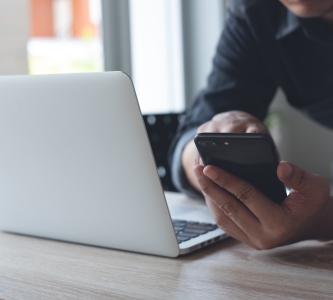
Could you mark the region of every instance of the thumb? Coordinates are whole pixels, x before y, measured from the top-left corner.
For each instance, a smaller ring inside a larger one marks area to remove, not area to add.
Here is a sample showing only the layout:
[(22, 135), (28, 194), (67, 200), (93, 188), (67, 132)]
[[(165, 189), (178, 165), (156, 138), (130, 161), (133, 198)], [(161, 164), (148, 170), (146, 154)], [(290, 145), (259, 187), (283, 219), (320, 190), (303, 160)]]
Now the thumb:
[(301, 193), (309, 196), (315, 194), (318, 190), (322, 188), (325, 183), (325, 179), (318, 175), (312, 174), (300, 168), (295, 165), (285, 161), (281, 161), (277, 169), (277, 174), (280, 180), (287, 186)]

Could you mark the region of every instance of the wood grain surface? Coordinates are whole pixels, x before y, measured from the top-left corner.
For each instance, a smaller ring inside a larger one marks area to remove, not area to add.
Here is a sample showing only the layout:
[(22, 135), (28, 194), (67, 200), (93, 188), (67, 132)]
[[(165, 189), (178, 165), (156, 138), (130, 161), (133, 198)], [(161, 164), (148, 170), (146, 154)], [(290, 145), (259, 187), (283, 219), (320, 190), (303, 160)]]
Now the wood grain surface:
[(202, 299), (333, 299), (333, 243), (324, 243), (311, 241), (266, 251), (256, 251), (237, 241), (230, 238), (217, 244), (181, 258), (171, 259), (74, 244), (4, 233), (0, 233), (0, 298), (7, 299)]

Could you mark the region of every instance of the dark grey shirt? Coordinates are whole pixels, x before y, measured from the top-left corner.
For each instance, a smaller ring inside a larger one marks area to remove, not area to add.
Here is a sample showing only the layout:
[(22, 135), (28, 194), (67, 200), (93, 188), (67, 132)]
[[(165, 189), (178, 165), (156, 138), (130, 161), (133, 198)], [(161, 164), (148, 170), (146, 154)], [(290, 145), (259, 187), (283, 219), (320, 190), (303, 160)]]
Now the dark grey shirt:
[(207, 86), (197, 97), (179, 127), (176, 136), (170, 149), (170, 160), (174, 184), (181, 191), (195, 197), (201, 195), (189, 186), (181, 165), (181, 154), (188, 141), (193, 138), (198, 126), (208, 121), (217, 113), (233, 110), (240, 110), (248, 112), (261, 120), (265, 118), (269, 106), (278, 86), (283, 89), (290, 104), (303, 112), (316, 121), (327, 127), (333, 128), (333, 34), (320, 19), (300, 19), (288, 10), (277, 0), (230, 0), (229, 16), (219, 41), (213, 63), (213, 69), (208, 79)]

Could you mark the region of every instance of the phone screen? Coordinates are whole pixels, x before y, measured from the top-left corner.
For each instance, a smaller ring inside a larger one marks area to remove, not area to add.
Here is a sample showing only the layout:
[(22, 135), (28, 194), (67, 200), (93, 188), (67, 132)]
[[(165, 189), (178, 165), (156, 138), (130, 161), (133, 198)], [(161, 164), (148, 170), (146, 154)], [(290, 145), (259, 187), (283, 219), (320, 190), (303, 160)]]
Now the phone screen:
[(195, 136), (195, 143), (202, 159), (205, 165), (214, 165), (223, 169), (247, 181), (259, 189), (269, 198), (273, 201), (280, 204), (286, 197), (285, 187), (278, 178), (276, 172), (278, 164), (278, 159), (276, 153), (274, 144), (270, 136), (262, 134), (254, 134), (202, 133)]

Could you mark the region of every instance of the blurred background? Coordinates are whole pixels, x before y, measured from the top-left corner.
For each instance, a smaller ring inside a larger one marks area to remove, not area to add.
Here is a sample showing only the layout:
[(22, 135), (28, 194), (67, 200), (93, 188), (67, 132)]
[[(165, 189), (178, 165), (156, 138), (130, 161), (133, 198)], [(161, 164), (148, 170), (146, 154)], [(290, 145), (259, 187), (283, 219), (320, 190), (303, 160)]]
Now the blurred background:
[[(157, 131), (163, 131), (163, 127), (177, 123), (180, 115), (191, 102), (196, 94), (205, 84), (217, 42), (227, 16), (227, 0), (34, 0), (0, 0), (0, 75), (70, 73), (121, 70), (129, 74), (133, 79), (142, 112), (145, 117), (146, 126), (157, 124), (159, 119), (163, 121)], [(278, 91), (271, 108), (271, 113), (266, 121), (278, 146), (282, 159), (291, 161), (311, 172), (320, 174), (331, 180), (333, 155), (333, 133), (309, 120), (288, 105), (282, 91)], [(155, 134), (154, 138), (156, 143), (163, 138), (158, 132), (150, 129), (150, 137)], [(168, 170), (159, 168), (160, 177)], [(170, 126), (167, 138), (171, 139)]]

